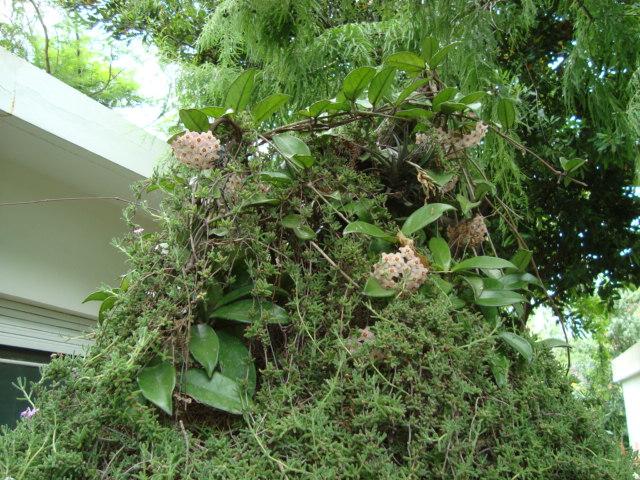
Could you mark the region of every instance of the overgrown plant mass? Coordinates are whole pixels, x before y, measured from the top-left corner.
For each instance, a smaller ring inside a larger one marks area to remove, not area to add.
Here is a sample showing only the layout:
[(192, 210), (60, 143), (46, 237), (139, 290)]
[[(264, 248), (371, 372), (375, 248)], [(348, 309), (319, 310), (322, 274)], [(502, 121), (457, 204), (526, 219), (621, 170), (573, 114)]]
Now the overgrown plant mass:
[[(227, 89), (223, 106), (181, 110), (185, 130), (170, 138), (176, 158), (136, 189), (141, 203), (125, 211), (132, 233), (117, 243), (128, 256), (129, 271), (118, 288), (100, 290), (86, 299), (102, 302), (94, 345), (83, 357), (57, 356), (45, 370), (43, 380), (25, 393), (38, 411), (0, 439), (0, 474), (17, 479), (156, 479), (279, 478), (348, 479), (473, 478), (632, 479), (633, 461), (602, 428), (603, 416), (572, 397), (570, 382), (549, 351), (567, 346), (562, 340), (530, 338), (523, 327), (524, 308), (535, 289), (545, 290), (526, 243), (517, 231), (516, 212), (500, 195), (481, 154), (485, 140), (523, 148), (507, 131), (516, 123), (512, 101), (502, 98), (492, 112), (482, 108), (488, 92), (463, 91), (443, 83), (437, 69), (457, 48), (431, 37), (422, 40), (420, 51), (392, 53), (381, 66), (356, 68), (346, 75), (333, 99), (320, 99), (297, 112), (298, 122), (274, 126), (273, 115), (286, 106), (289, 96), (277, 93), (253, 103), (256, 70), (245, 70)], [(490, 235), (501, 224), (519, 238), (508, 259), (497, 256)], [(146, 209), (158, 220), (158, 232), (143, 233), (135, 223), (135, 209)], [(155, 189), (165, 194), (159, 211), (147, 207), (142, 198)], [(562, 171), (550, 170), (570, 185), (575, 164)]]

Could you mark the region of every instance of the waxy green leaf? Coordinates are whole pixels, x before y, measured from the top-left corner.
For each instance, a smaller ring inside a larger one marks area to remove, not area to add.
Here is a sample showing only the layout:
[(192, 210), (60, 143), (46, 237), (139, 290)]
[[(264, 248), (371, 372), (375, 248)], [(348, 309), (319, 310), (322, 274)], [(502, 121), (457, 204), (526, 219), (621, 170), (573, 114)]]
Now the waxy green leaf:
[(364, 289), (363, 294), (370, 297), (377, 298), (382, 298), (394, 296), (397, 292), (393, 289), (389, 289), (382, 287), (382, 286), (377, 278), (371, 276), (367, 278), (367, 280)]
[(312, 167), (314, 160), (308, 147), (304, 141), (294, 136), (287, 134), (281, 134), (273, 137), (273, 142), (283, 156), (293, 162), (298, 166), (304, 168)]
[(425, 205), (414, 212), (406, 219), (401, 229), (402, 233), (406, 235), (410, 235), (420, 230), (429, 224), (439, 219), (445, 211), (456, 209), (452, 206), (447, 204), (434, 203)]
[(387, 241), (392, 242), (397, 242), (397, 238), (393, 236), (388, 234), (376, 226), (365, 222), (360, 221), (356, 221), (347, 225), (344, 230), (343, 234), (355, 233), (364, 234), (373, 237), (381, 238)]
[(221, 351), (219, 361), (221, 371), (223, 375), (236, 381), (240, 386), (245, 385), (248, 393), (251, 396), (255, 392), (257, 376), (254, 362), (249, 351), (242, 341), (242, 339), (228, 331), (223, 329), (218, 331), (221, 345)]
[(210, 126), (208, 116), (199, 110), (197, 109), (183, 109), (179, 111), (179, 115), (180, 119), (188, 130), (198, 132), (205, 132), (209, 130)]
[(502, 126), (508, 130), (515, 125), (516, 112), (513, 103), (510, 99), (504, 98), (499, 101), (497, 107), (497, 111), (498, 119)]
[(429, 241), (428, 245), (429, 249), (432, 253), (435, 264), (444, 270), (448, 270), (450, 266), (451, 258), (451, 252), (448, 244), (446, 240), (441, 237), (432, 237)]
[(465, 270), (477, 269), (492, 269), (515, 268), (514, 264), (502, 258), (487, 256), (477, 256), (464, 260), (452, 268), (453, 272)]
[(517, 293), (510, 290), (494, 290), (484, 289), (475, 302), (478, 305), (489, 307), (497, 307), (511, 305), (526, 301), (525, 297)]
[(368, 96), (369, 100), (374, 107), (377, 102), (383, 99), (393, 82), (395, 77), (396, 71), (396, 67), (385, 67), (375, 75), (370, 84), (368, 92)]
[(251, 323), (262, 318), (268, 323), (287, 323), (289, 319), (288, 313), (281, 307), (265, 300), (260, 301), (256, 299), (246, 299), (237, 301), (233, 303), (225, 305), (216, 309), (210, 313), (210, 317), (234, 321), (242, 323)]
[(408, 86), (404, 88), (395, 101), (394, 105), (397, 107), (401, 105), (409, 96), (419, 88), (425, 84), (429, 82), (429, 79), (424, 78), (416, 81), (412, 83)]
[(456, 87), (447, 87), (441, 91), (436, 95), (432, 101), (432, 105), (434, 112), (440, 112), (440, 105), (443, 103), (453, 99), (458, 90)]
[(144, 367), (140, 372), (137, 379), (138, 384), (144, 397), (170, 415), (172, 414), (172, 395), (176, 381), (176, 372), (173, 365), (165, 362), (163, 362), (156, 365)]
[(343, 82), (342, 91), (347, 100), (355, 101), (358, 97), (367, 87), (375, 75), (375, 68), (364, 66), (366, 67), (361, 67), (354, 70), (347, 75)]
[(435, 69), (441, 62), (448, 53), (456, 46), (461, 44), (463, 42), (456, 41), (443, 47), (431, 57), (431, 58), (427, 63), (431, 69)]
[(422, 58), (415, 54), (410, 52), (400, 52), (387, 57), (389, 58), (385, 61), (385, 65), (398, 68), (409, 73), (417, 73), (423, 71), (426, 67), (425, 61)]
[(527, 362), (531, 361), (533, 357), (533, 349), (530, 342), (526, 339), (514, 333), (510, 332), (502, 332), (497, 335), (506, 343), (516, 350)]
[(224, 103), (225, 107), (232, 109), (234, 112), (239, 113), (245, 108), (248, 102), (255, 83), (255, 69), (249, 69), (240, 74), (229, 87)]
[(205, 369), (210, 378), (218, 362), (219, 350), (219, 341), (216, 332), (209, 325), (201, 324), (191, 326), (190, 333), (189, 349), (195, 360), (199, 362)]
[(204, 370), (195, 368), (190, 368), (187, 372), (185, 382), (185, 393), (199, 402), (224, 411), (234, 414), (242, 414), (248, 401), (241, 395), (241, 390), (237, 382), (216, 371), (210, 379)]
[(273, 94), (261, 101), (252, 108), (252, 115), (255, 122), (259, 123), (267, 119), (286, 103), (290, 96), (285, 94)]

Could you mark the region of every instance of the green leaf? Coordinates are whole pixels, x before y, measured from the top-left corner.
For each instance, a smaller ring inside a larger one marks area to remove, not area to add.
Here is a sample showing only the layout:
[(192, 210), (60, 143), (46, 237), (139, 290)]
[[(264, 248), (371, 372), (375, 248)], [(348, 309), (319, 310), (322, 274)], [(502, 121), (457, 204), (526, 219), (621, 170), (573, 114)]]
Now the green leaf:
[(430, 69), (435, 69), (449, 52), (456, 46), (461, 44), (463, 42), (457, 41), (445, 46), (432, 56), (432, 58), (428, 62)]
[(363, 294), (370, 297), (379, 298), (389, 297), (394, 296), (397, 292), (393, 289), (389, 289), (382, 287), (378, 279), (371, 276), (367, 278), (367, 280), (364, 289)]
[(308, 168), (313, 165), (314, 161), (309, 148), (304, 141), (294, 136), (287, 134), (281, 134), (273, 137), (273, 142), (281, 154), (303, 168)]
[(532, 252), (527, 250), (519, 249), (513, 256), (510, 260), (514, 265), (516, 271), (524, 272), (527, 268), (531, 260), (532, 256)]
[(480, 205), (481, 203), (480, 201), (476, 202), (472, 202), (465, 196), (458, 194), (457, 193), (456, 198), (456, 199), (459, 203), (461, 208), (462, 213), (465, 215), (473, 208), (474, 208)]
[(103, 301), (99, 309), (98, 316), (98, 323), (100, 326), (104, 322), (106, 315), (114, 306), (118, 298), (117, 296), (110, 296)]
[(144, 397), (170, 415), (172, 414), (172, 395), (176, 381), (176, 372), (173, 365), (165, 362), (152, 366), (146, 366), (140, 372), (137, 379), (138, 384)]
[(247, 296), (250, 296), (253, 291), (254, 285), (246, 285), (239, 287), (235, 288), (231, 291), (225, 295), (220, 298), (215, 305), (218, 308), (233, 302)]
[(497, 307), (511, 305), (526, 301), (526, 298), (520, 294), (509, 290), (494, 290), (484, 289), (475, 302), (478, 305), (489, 307)]
[(386, 67), (379, 71), (372, 80), (369, 87), (368, 96), (370, 103), (375, 106), (377, 102), (383, 99), (393, 82), (395, 77), (396, 71), (396, 67)]
[(425, 84), (429, 82), (429, 79), (419, 79), (408, 86), (402, 91), (398, 97), (395, 102), (395, 106), (397, 107), (403, 103), (405, 99), (406, 99), (416, 90)]
[(211, 229), (211, 233), (217, 236), (222, 237), (226, 236), (230, 233), (229, 232), (228, 228), (224, 227), (219, 227)]
[(447, 242), (441, 237), (432, 237), (429, 241), (428, 246), (433, 256), (434, 262), (445, 271), (449, 269), (451, 260), (451, 252)]
[(438, 104), (438, 110), (445, 114), (451, 114), (457, 111), (463, 112), (470, 107), (463, 103), (446, 101)]
[(439, 42), (436, 38), (432, 37), (427, 37), (422, 41), (421, 46), (421, 54), (426, 63), (429, 64), (431, 60), (436, 53), (439, 49)]
[(375, 75), (375, 68), (365, 66), (352, 71), (347, 75), (343, 82), (342, 90), (346, 98), (351, 101), (355, 101), (358, 97), (368, 86)]
[(467, 105), (472, 104), (476, 102), (485, 96), (489, 95), (488, 92), (480, 91), (466, 95), (459, 99), (459, 102)]
[(508, 375), (511, 362), (510, 362), (508, 358), (501, 354), (497, 354), (491, 361), (491, 370), (494, 376), (497, 385), (502, 388), (506, 386), (508, 381)]
[(427, 110), (423, 108), (411, 108), (406, 110), (400, 110), (396, 112), (396, 116), (409, 118), (413, 118), (419, 120), (429, 120), (434, 118), (435, 114), (431, 110)]
[(407, 236), (412, 234), (423, 228), (427, 225), (439, 219), (445, 211), (456, 209), (452, 206), (447, 204), (434, 203), (432, 204), (428, 204), (415, 211), (407, 218), (402, 227), (401, 230)]
[(245, 409), (246, 402), (241, 394), (241, 390), (236, 381), (227, 377), (216, 371), (210, 379), (203, 369), (190, 368), (187, 372), (185, 384), (185, 393), (199, 402), (232, 414), (242, 414)]
[(495, 185), (491, 182), (484, 180), (478, 179), (474, 180), (477, 186), (474, 192), (476, 199), (481, 200), (484, 195), (488, 193), (495, 194), (497, 190)]
[(471, 288), (473, 292), (476, 302), (483, 292), (485, 287), (482, 278), (475, 276), (464, 276), (463, 279)]
[(315, 232), (309, 227), (305, 225), (297, 227), (293, 228), (294, 233), (299, 239), (304, 240), (310, 240), (315, 238), (316, 236)]
[(498, 119), (502, 126), (508, 130), (515, 125), (516, 112), (513, 103), (510, 99), (504, 98), (499, 101), (497, 107), (497, 111)]
[(425, 171), (428, 175), (430, 179), (432, 179), (435, 183), (441, 187), (445, 185), (450, 181), (451, 181), (455, 174), (453, 172), (441, 171), (436, 172), (436, 171), (426, 169)]
[(281, 94), (273, 94), (256, 104), (252, 110), (252, 115), (256, 123), (260, 123), (268, 118), (287, 102), (291, 95)]
[(352, 222), (345, 227), (343, 234), (356, 233), (360, 234), (364, 234), (373, 237), (382, 238), (387, 241), (392, 242), (397, 242), (397, 238), (388, 234), (376, 226), (365, 222), (360, 221)]
[(85, 303), (91, 301), (103, 301), (107, 299), (108, 298), (116, 296), (111, 292), (94, 292), (84, 299), (82, 303)]
[(530, 342), (526, 339), (514, 333), (510, 332), (502, 332), (497, 335), (506, 343), (516, 350), (529, 363), (533, 357), (533, 349)]
[(433, 112), (440, 112), (440, 104), (445, 102), (454, 98), (458, 90), (456, 87), (447, 87), (441, 91), (433, 98), (432, 102)]
[(199, 324), (191, 326), (190, 333), (190, 338), (189, 349), (195, 360), (199, 362), (205, 369), (210, 378), (218, 362), (219, 350), (219, 339), (215, 332), (210, 326), (203, 324)]
[(255, 174), (254, 176), (260, 177), (262, 179), (271, 183), (276, 184), (290, 183), (292, 180), (290, 176), (283, 172), (266, 171), (262, 171)]
[(469, 270), (478, 268), (483, 269), (491, 269), (514, 268), (515, 266), (510, 262), (501, 258), (488, 256), (477, 256), (464, 260), (452, 268), (453, 272), (464, 270)]
[(197, 109), (183, 109), (179, 111), (179, 115), (180, 119), (188, 130), (199, 132), (205, 132), (209, 130), (210, 126), (209, 121), (207, 115), (203, 113)]
[(586, 163), (586, 160), (579, 158), (574, 158), (571, 160), (566, 159), (565, 157), (561, 157), (560, 160), (561, 165), (564, 170), (569, 173), (577, 169), (585, 163)]
[(426, 67), (425, 61), (416, 54), (409, 52), (400, 52), (387, 57), (389, 58), (385, 61), (385, 65), (398, 68), (409, 73), (417, 73), (423, 71)]
[(511, 273), (499, 278), (500, 283), (504, 289), (515, 290), (526, 288), (530, 284), (539, 285), (539, 280), (534, 276), (528, 273)]
[(282, 218), (281, 223), (283, 227), (292, 229), (300, 226), (304, 223), (304, 219), (302, 216), (295, 214), (290, 214)]
[(536, 345), (541, 345), (547, 348), (557, 348), (555, 347), (571, 348), (571, 346), (566, 342), (562, 340), (553, 338), (549, 338), (536, 342)]
[(281, 201), (278, 199), (268, 197), (261, 193), (256, 193), (248, 199), (243, 205), (243, 207), (259, 206), (264, 205), (278, 205)]
[(245, 384), (249, 395), (254, 395), (256, 384), (256, 370), (254, 362), (249, 351), (240, 338), (226, 330), (218, 330), (221, 345), (221, 349), (219, 361), (222, 374), (236, 381), (241, 385)]
[(214, 106), (212, 107), (208, 107), (200, 108), (199, 111), (210, 117), (217, 118), (224, 116), (226, 113), (230, 113), (229, 109), (222, 107), (218, 107)]
[(308, 109), (295, 112), (301, 114), (308, 117), (316, 117), (323, 113), (328, 105), (333, 103), (329, 100), (322, 100), (312, 104)]
[(234, 321), (242, 323), (251, 323), (262, 318), (268, 323), (287, 323), (290, 319), (285, 309), (266, 300), (259, 301), (255, 299), (246, 299), (222, 306), (210, 313), (210, 317)]
[(225, 107), (232, 109), (234, 112), (239, 113), (246, 107), (255, 83), (255, 69), (249, 69), (240, 74), (229, 87), (224, 103)]

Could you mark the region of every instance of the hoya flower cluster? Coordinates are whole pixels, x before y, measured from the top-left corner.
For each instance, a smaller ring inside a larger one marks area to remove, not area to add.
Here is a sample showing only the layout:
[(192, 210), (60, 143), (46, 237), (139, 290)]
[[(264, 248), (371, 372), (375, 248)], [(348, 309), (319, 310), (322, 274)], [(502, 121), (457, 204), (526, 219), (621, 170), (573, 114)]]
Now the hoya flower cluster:
[(395, 253), (382, 254), (381, 261), (375, 264), (372, 276), (377, 279), (383, 288), (403, 288), (412, 292), (417, 290), (425, 281), (429, 271), (423, 263), (422, 259), (418, 257), (412, 248), (408, 246), (404, 246)]
[(177, 160), (192, 168), (199, 170), (214, 168), (216, 161), (219, 157), (220, 147), (220, 140), (208, 132), (201, 133), (197, 132), (187, 131), (185, 134), (175, 140), (172, 144), (172, 150)]
[(451, 246), (460, 247), (458, 246), (473, 248), (480, 246), (489, 238), (489, 233), (482, 215), (478, 214), (472, 219), (468, 219), (455, 226), (450, 226), (447, 228), (447, 232), (449, 239), (449, 243)]

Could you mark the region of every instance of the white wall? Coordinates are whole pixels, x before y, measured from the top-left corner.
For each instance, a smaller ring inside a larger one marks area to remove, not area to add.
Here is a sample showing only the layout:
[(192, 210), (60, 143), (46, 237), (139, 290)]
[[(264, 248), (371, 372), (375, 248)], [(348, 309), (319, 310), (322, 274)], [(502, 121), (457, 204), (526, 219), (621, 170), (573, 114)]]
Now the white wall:
[(613, 380), (621, 383), (623, 391), (628, 430), (630, 441), (630, 446), (636, 450), (640, 450), (640, 341), (622, 354), (613, 360), (612, 364), (613, 372)]

